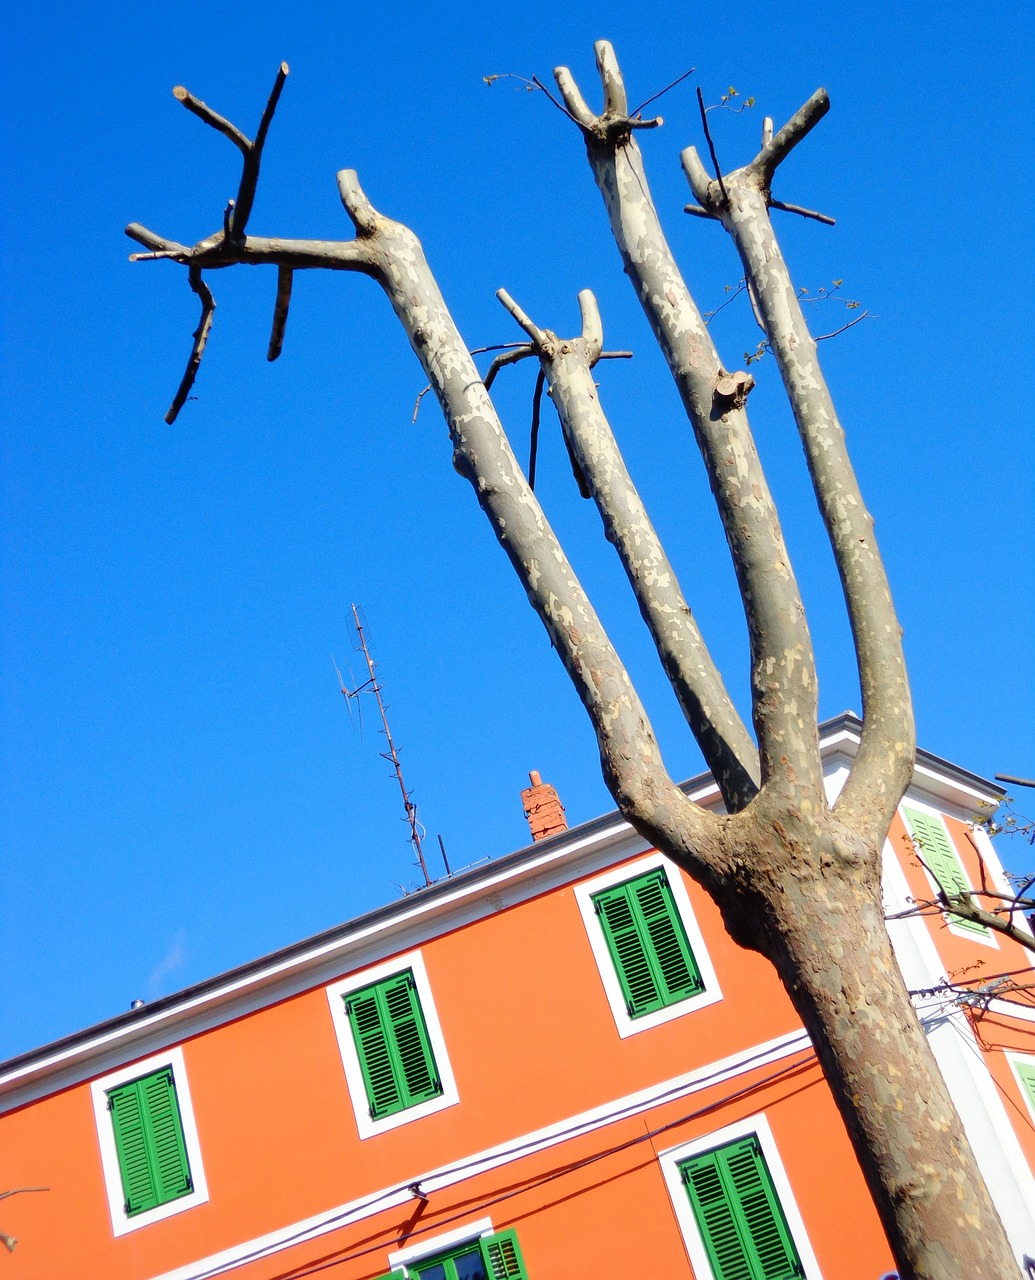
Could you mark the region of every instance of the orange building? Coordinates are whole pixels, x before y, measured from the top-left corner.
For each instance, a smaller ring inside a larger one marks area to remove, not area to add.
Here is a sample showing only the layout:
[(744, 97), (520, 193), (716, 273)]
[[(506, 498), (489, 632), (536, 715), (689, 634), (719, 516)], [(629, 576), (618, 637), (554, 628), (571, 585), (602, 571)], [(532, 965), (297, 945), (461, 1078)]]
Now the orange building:
[[(769, 964), (731, 942), (710, 899), (613, 813), (568, 831), (552, 790), (535, 785), (524, 794), (535, 838), (529, 847), (451, 877), (340, 927), (0, 1066), (0, 1146), (7, 1185), (51, 1188), (4, 1201), (3, 1227), (22, 1241), (4, 1264), (12, 1280), (102, 1276), (107, 1280), (295, 1280), (316, 1275), (352, 1280), (395, 1274), (417, 1280), (529, 1280), (648, 1274), (655, 1280), (876, 1280), (894, 1269), (881, 1227), (808, 1039)], [(924, 864), (940, 877), (1002, 877), (991, 845), (967, 825), (1000, 795), (991, 785), (924, 752), (886, 847), (889, 926), (922, 1018), (1020, 1260), (1035, 1250), (1035, 1001), (1021, 1003), (1034, 958), (1016, 944), (935, 913), (901, 915), (933, 893)], [(822, 728), (830, 789), (835, 792), (859, 743), (859, 722), (848, 714)], [(685, 784), (695, 801), (719, 803), (709, 778)]]

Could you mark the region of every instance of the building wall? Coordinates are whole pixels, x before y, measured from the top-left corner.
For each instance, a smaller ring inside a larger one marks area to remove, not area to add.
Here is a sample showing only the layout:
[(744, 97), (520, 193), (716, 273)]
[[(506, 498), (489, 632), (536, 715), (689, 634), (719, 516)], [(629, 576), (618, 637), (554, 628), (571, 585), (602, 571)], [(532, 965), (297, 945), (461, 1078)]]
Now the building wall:
[[(686, 1276), (691, 1272), (656, 1154), (747, 1115), (765, 1111), (824, 1269), (833, 1268), (848, 1212), (856, 1244), (848, 1274), (873, 1279), (888, 1253), (839, 1120), (814, 1065), (810, 1049), (782, 1053), (759, 1069), (747, 1070), (754, 1047), (793, 1036), (799, 1024), (768, 963), (732, 944), (710, 899), (683, 880), (724, 998), (643, 1032), (620, 1038), (571, 884), (436, 936), (420, 949), (457, 1086), (458, 1104), (365, 1139), (359, 1138), (324, 984), (181, 1041), (210, 1199), (172, 1217), (113, 1239), (88, 1080), (4, 1117), (3, 1143), (8, 1167), (53, 1190), (21, 1204), (23, 1247), (10, 1259), (12, 1276), (70, 1275), (83, 1261), (113, 1280), (156, 1276), (191, 1264), (346, 1205), (358, 1220), (302, 1246), (283, 1250), (234, 1274), (272, 1277), (338, 1249), (349, 1254), (380, 1241), (374, 1252), (334, 1264), (342, 1278), (380, 1274), (412, 1213), (425, 1236), (489, 1214), (495, 1228), (515, 1223), (533, 1276), (569, 1275), (596, 1251), (605, 1273), (628, 1254), (629, 1267), (642, 1265), (646, 1249), (654, 1273)], [(532, 1141), (580, 1116), (589, 1130), (525, 1155), (510, 1151), (496, 1168), (469, 1177), (454, 1168), (479, 1154), (523, 1138)], [(356, 1202), (444, 1168), (446, 1184), (423, 1203), (403, 1188), (384, 1212), (363, 1211)], [(833, 1169), (846, 1192), (834, 1206), (824, 1194)], [(732, 1058), (724, 1079), (708, 1088), (709, 1065)], [(663, 1082), (675, 1082), (672, 1101), (654, 1098)], [(630, 874), (645, 865), (639, 856), (628, 863)]]
[[(686, 895), (706, 976), (706, 995), (660, 1025), (630, 1024), (612, 1009), (591, 940), (585, 890), (618, 866), (631, 875), (660, 861), (618, 820), (575, 831), (487, 870), (405, 900), (342, 939), (315, 940), (307, 953), (269, 959), (268, 970), (228, 975), (226, 983), (107, 1030), (0, 1078), (14, 1104), (0, 1119), (0, 1145), (9, 1184), (51, 1188), (3, 1201), (2, 1226), (22, 1240), (4, 1264), (14, 1280), (97, 1274), (113, 1280), (290, 1280), (317, 1274), (355, 1280), (382, 1275), (412, 1249), (432, 1249), (460, 1235), (516, 1228), (531, 1280), (616, 1273), (707, 1280), (674, 1169), (695, 1142), (748, 1127), (763, 1135), (811, 1280), (876, 1280), (892, 1268), (890, 1254), (839, 1116), (794, 1011), (767, 961), (732, 944), (708, 896), (670, 865), (669, 878)], [(1033, 974), (1032, 955), (1008, 940), (961, 934), (935, 909), (889, 926), (907, 979), (1018, 1253), (1035, 1252), (1035, 1113), (1017, 1075), (1016, 1062), (1035, 1061), (1035, 1010), (988, 992), (961, 1005), (955, 985), (972, 991), (1006, 974)], [(336, 984), (396, 966), (426, 974), (429, 1018), (439, 1027), (458, 1101), (373, 1133), (349, 1089), (334, 1017)], [(163, 1059), (180, 1052), (200, 1149), (205, 1191), (179, 1213), (116, 1234), (102, 1168), (97, 1104), (113, 1071)], [(901, 817), (896, 817), (886, 847), (888, 909), (898, 915), (934, 893)], [(908, 801), (940, 813), (972, 884), (983, 874), (963, 823), (979, 803), (957, 779), (939, 792), (927, 776)], [(993, 851), (982, 848), (989, 875), (1002, 876)]]

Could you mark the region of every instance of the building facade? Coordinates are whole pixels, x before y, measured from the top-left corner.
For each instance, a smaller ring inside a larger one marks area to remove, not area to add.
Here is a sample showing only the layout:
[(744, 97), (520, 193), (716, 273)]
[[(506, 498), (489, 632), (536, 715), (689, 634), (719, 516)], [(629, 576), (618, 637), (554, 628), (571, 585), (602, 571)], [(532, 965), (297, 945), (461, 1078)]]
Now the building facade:
[[(417, 1280), (552, 1280), (570, 1276), (643, 1274), (675, 1280), (876, 1280), (894, 1270), (880, 1224), (806, 1034), (768, 962), (732, 943), (710, 898), (613, 813), (568, 831), (533, 784), (525, 808), (549, 815), (548, 836), (515, 853), (448, 878), (341, 927), (0, 1066), (0, 1149), (8, 1184), (50, 1190), (3, 1201), (3, 1227), (21, 1240), (4, 1264), (13, 1278), (102, 1275), (109, 1280), (296, 1280), (313, 1275), (356, 1280), (395, 1274)], [(1035, 1015), (1032, 956), (1012, 941), (916, 906), (934, 897), (930, 876), (973, 884), (1003, 875), (990, 844), (969, 825), (1000, 793), (974, 776), (924, 753), (886, 845), (886, 892), (892, 938), (923, 1021), (1020, 1260), (1035, 1251)], [(847, 715), (823, 727), (829, 787), (836, 792), (858, 745), (859, 722)], [(719, 803), (709, 778), (686, 784), (696, 801)]]

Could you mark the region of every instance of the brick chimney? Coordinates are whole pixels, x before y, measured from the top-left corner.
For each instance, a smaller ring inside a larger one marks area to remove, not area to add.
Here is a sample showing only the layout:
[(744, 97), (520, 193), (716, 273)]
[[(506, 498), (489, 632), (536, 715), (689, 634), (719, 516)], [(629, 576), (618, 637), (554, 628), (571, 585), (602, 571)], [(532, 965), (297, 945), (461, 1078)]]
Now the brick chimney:
[(534, 842), (539, 841), (559, 833), (568, 829), (563, 807), (553, 785), (542, 783), (541, 777), (538, 771), (530, 771), (529, 776), (531, 786), (521, 792), (521, 798)]

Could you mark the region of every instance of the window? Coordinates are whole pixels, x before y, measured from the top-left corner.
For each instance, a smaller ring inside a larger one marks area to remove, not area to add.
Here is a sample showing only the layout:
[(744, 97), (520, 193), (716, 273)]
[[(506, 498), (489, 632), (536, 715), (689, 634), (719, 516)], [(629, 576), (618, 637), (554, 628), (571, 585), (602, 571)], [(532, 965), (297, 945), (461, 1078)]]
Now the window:
[(175, 1049), (128, 1067), (93, 1083), (91, 1090), (101, 1152), (101, 1160), (114, 1232), (117, 1236), (165, 1218), (207, 1200), (207, 1192), (181, 1049)]
[[(949, 897), (971, 889), (966, 875), (942, 818), (904, 805), (903, 812), (918, 846), (924, 864), (940, 889)], [(991, 941), (991, 934), (987, 926), (950, 914), (947, 919), (952, 927)]]
[(111, 1115), (125, 1200), (124, 1209), (127, 1216), (132, 1216), (189, 1194), (193, 1189), (172, 1068), (167, 1067), (107, 1091), (107, 1106)]
[(658, 1155), (696, 1280), (821, 1280), (820, 1271), (765, 1115), (758, 1114)]
[(757, 1137), (752, 1135), (695, 1155), (678, 1166), (711, 1265), (717, 1280), (792, 1280), (805, 1274)]
[(593, 901), (623, 992), (630, 1017), (638, 1017), (675, 1003), (701, 991), (703, 984), (681, 921), (675, 907), (665, 870), (659, 869), (593, 895)]
[(576, 888), (575, 892), (619, 1032), (624, 1036), (665, 1022), (695, 1007), (719, 1000), (720, 993), (680, 875), (656, 855), (631, 867), (623, 866)]
[(478, 1280), (528, 1280), (515, 1231), (510, 1230), (465, 1241), (449, 1249), (423, 1257), (417, 1256), (405, 1264), (397, 1264), (396, 1269), (384, 1276), (382, 1280)]
[(1018, 1079), (1022, 1093), (1032, 1114), (1033, 1119), (1035, 1119), (1035, 1057), (1026, 1057), (1009, 1055), (1008, 1058)]
[(345, 1006), (363, 1074), (371, 1118), (389, 1115), (440, 1095), (442, 1090), (412, 971), (408, 970), (345, 996)]
[(422, 957), (415, 952), (367, 970), (328, 988), (327, 994), (360, 1136), (365, 1138), (458, 1102), (456, 1089)]

